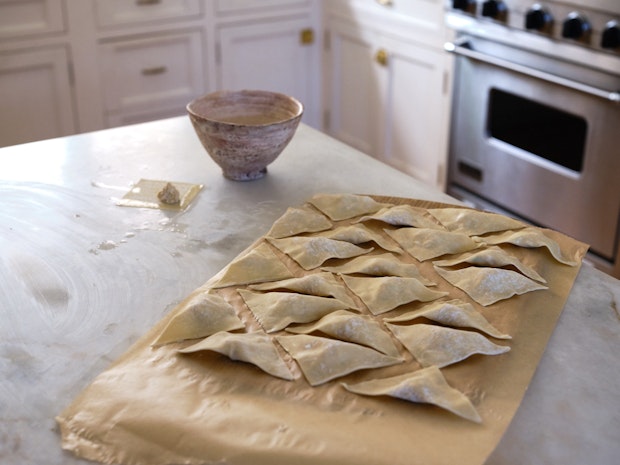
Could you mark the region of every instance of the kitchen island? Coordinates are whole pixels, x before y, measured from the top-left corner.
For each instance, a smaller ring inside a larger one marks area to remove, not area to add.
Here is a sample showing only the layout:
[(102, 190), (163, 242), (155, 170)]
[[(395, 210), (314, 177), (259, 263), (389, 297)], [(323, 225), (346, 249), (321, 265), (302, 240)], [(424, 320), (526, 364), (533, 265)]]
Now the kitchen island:
[[(452, 203), (456, 200), (302, 124), (292, 141), (262, 180), (242, 183), (227, 180), (203, 150), (186, 116), (172, 119), (0, 149), (0, 383), (0, 462), (10, 464), (87, 464), (60, 448), (60, 437), (54, 417), (105, 368), (194, 289), (205, 282), (266, 231), (288, 206), (299, 205), (316, 193), (345, 192), (396, 196)], [(620, 381), (620, 343), (620, 283), (584, 263), (536, 373), (513, 422), (487, 463), (492, 465), (520, 463), (613, 464), (620, 454), (620, 403), (615, 390)], [(120, 207), (117, 202), (140, 178), (200, 184), (204, 187), (186, 211)]]

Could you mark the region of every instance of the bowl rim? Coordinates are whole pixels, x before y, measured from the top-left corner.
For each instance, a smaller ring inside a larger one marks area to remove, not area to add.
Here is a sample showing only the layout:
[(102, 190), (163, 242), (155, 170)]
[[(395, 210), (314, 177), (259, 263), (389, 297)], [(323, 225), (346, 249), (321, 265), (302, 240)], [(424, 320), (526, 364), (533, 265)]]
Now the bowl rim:
[[(224, 89), (204, 94), (191, 100), (186, 106), (187, 112), (193, 117), (222, 124), (227, 124), (233, 126), (259, 127), (285, 123), (301, 118), (304, 112), (304, 106), (298, 99), (292, 96), (279, 92), (257, 89), (251, 89), (229, 90)], [(297, 112), (291, 117), (270, 122), (258, 124), (249, 124), (224, 121), (207, 117), (198, 113), (192, 109), (192, 106), (198, 102), (207, 98), (237, 94), (247, 94), (258, 94), (276, 96), (292, 102), (298, 106)]]

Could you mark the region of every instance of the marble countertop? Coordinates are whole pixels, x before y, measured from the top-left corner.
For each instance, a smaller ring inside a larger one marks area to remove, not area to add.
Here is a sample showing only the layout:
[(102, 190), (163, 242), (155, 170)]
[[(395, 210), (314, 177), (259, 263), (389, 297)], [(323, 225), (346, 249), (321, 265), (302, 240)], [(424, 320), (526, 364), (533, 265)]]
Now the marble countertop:
[[(226, 180), (202, 148), (186, 117), (172, 119), (0, 149), (0, 462), (4, 464), (32, 464), (67, 465), (87, 463), (60, 449), (60, 437), (54, 418), (84, 387), (185, 296), (208, 279), (267, 230), (288, 206), (297, 205), (318, 192), (347, 192), (397, 196), (455, 203), (454, 199), (304, 125), (282, 155), (269, 168), (269, 174), (261, 180), (243, 183)], [(584, 264), (520, 409), (488, 464), (613, 464), (620, 455), (620, 399), (616, 392), (620, 379), (620, 282)], [(116, 206), (116, 202), (141, 178), (204, 184), (204, 188), (187, 211), (177, 212)]]

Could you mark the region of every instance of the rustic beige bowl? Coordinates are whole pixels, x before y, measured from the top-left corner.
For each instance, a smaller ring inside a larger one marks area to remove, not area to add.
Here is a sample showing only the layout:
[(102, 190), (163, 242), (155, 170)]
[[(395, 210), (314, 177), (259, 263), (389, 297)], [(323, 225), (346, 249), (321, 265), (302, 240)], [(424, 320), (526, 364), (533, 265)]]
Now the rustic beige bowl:
[(303, 105), (294, 98), (279, 93), (255, 90), (244, 90), (240, 91), (219, 91), (198, 98), (186, 105), (189, 116), (200, 141), (211, 157), (221, 167), (224, 176), (232, 180), (243, 181), (258, 179), (266, 174), (268, 165), (276, 159), (291, 140), (299, 124), (303, 111)]

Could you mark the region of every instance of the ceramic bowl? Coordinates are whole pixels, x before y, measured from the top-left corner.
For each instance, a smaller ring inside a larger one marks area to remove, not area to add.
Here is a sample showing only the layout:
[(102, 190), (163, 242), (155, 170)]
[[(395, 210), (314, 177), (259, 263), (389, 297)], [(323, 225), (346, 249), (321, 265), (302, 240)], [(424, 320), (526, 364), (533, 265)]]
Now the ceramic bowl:
[(257, 90), (242, 90), (240, 91), (218, 91), (198, 98), (186, 105), (189, 116), (195, 130), (202, 144), (210, 156), (221, 168), (224, 176), (232, 180), (243, 181), (258, 179), (266, 174), (268, 165), (276, 159), (291, 140), (299, 124), (303, 111), (303, 105), (295, 98), (279, 93)]

